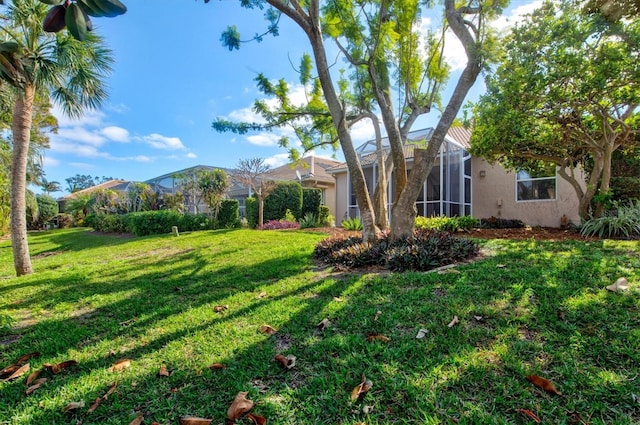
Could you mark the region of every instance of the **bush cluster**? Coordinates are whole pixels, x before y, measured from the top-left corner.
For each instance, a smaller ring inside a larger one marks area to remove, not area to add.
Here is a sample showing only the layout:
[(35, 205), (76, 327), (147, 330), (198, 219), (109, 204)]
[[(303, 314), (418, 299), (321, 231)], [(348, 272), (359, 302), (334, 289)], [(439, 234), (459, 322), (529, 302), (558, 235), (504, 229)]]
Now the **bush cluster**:
[(349, 231), (358, 231), (363, 230), (363, 226), (361, 221), (359, 217), (354, 217), (356, 218), (347, 218), (342, 220), (341, 223), (341, 227)]
[(329, 264), (338, 264), (354, 268), (366, 266), (383, 266), (395, 271), (404, 271), (409, 270), (424, 271), (471, 258), (478, 254), (478, 245), (470, 239), (458, 238), (449, 233), (432, 230), (417, 229), (413, 235), (391, 241), (388, 234), (383, 235), (373, 244), (363, 242), (362, 238), (357, 236), (329, 238), (322, 241), (314, 247), (314, 258)]
[(296, 229), (300, 228), (300, 224), (298, 222), (286, 220), (270, 220), (265, 222), (261, 228), (263, 230), (269, 230), (290, 229)]
[(479, 226), (481, 221), (471, 216), (464, 216), (460, 217), (456, 216), (452, 217), (441, 216), (429, 217), (418, 216), (415, 220), (415, 228), (418, 229), (432, 230), (456, 232), (459, 231), (468, 231)]
[(526, 226), (521, 220), (515, 219), (509, 219), (499, 218), (492, 216), (492, 217), (480, 219), (480, 227), (487, 229), (495, 229), (518, 228), (522, 228)]
[(36, 195), (37, 211), (33, 211), (29, 208), (27, 208), (27, 228), (30, 230), (44, 229), (59, 212), (57, 201), (48, 195)]
[(581, 234), (584, 236), (591, 236), (632, 239), (640, 238), (640, 201), (632, 201), (624, 204), (613, 201), (613, 208), (600, 217), (588, 220), (581, 226)]

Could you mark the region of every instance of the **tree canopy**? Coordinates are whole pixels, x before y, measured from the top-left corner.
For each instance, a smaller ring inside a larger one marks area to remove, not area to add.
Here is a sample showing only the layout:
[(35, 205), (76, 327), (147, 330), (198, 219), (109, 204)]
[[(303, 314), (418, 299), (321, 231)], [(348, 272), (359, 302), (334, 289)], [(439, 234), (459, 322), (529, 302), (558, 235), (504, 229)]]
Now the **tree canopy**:
[[(486, 79), (487, 91), (476, 104), (473, 118), (472, 153), (515, 169), (533, 169), (545, 164), (556, 164), (559, 175), (571, 183), (580, 201), (580, 214), (583, 219), (589, 218), (591, 201), (608, 194), (610, 182), (612, 153), (618, 149), (637, 142), (640, 119), (638, 107), (640, 103), (640, 22), (637, 18), (615, 22), (604, 20), (596, 14), (586, 14), (569, 0), (559, 3), (547, 2), (525, 22), (513, 29), (504, 46), (504, 52), (496, 72)], [(586, 169), (588, 180), (586, 187), (576, 168), (580, 165)], [(600, 205), (592, 212), (597, 216), (601, 211)]]

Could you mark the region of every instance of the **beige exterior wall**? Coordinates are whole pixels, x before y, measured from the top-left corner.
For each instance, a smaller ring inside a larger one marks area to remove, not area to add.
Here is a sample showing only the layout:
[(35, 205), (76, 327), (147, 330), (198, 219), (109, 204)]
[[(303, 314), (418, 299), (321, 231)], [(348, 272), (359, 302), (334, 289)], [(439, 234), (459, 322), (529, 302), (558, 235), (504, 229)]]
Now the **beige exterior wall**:
[[(479, 158), (472, 158), (472, 213), (475, 218), (487, 218), (493, 216), (508, 219), (518, 219), (531, 226), (557, 227), (561, 226), (561, 218), (564, 214), (574, 224), (580, 224), (578, 212), (579, 201), (573, 187), (565, 180), (557, 175), (556, 200), (528, 201), (520, 202), (516, 201), (516, 177), (515, 172), (508, 172), (498, 164), (492, 165)], [(484, 171), (484, 177), (480, 176)]]
[(323, 187), (324, 204), (330, 209), (331, 214), (335, 217), (336, 215), (336, 190), (335, 186), (329, 186), (327, 187)]
[(347, 176), (349, 175), (346, 171), (335, 174), (336, 181), (334, 197), (335, 201), (335, 212), (334, 214), (336, 222), (336, 226), (339, 226), (346, 213), (348, 210), (348, 190), (349, 184)]

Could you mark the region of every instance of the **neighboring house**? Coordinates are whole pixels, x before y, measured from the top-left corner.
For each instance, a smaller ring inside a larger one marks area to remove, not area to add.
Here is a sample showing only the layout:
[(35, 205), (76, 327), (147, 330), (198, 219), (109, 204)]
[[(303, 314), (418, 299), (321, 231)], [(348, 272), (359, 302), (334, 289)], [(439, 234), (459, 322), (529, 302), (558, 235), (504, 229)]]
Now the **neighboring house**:
[[(415, 205), (420, 216), (454, 216), (471, 215), (477, 218), (499, 217), (520, 220), (531, 226), (559, 227), (563, 216), (570, 222), (579, 223), (577, 195), (571, 185), (554, 172), (545, 176), (532, 176), (525, 172), (509, 172), (498, 164), (493, 165), (480, 158), (472, 157), (468, 152), (471, 132), (461, 127), (452, 127), (445, 138), (439, 154), (418, 198)], [(336, 178), (336, 216), (338, 220), (359, 215), (355, 194), (352, 190), (346, 162), (327, 170)], [(370, 193), (374, 190), (378, 171), (374, 141), (368, 141), (357, 149)], [(409, 132), (405, 148), (405, 153), (410, 171), (416, 145), (424, 147), (433, 133), (433, 128)], [(388, 194), (389, 202), (393, 199), (392, 186), (393, 173), (390, 174)], [(388, 146), (388, 140), (383, 138), (383, 146)]]
[(110, 180), (100, 184), (84, 189), (77, 191), (65, 196), (58, 199), (57, 202), (59, 207), (59, 211), (64, 212), (65, 210), (66, 203), (71, 200), (76, 199), (82, 195), (89, 194), (97, 190), (111, 190), (119, 192), (127, 192), (130, 185), (136, 182), (124, 180)]

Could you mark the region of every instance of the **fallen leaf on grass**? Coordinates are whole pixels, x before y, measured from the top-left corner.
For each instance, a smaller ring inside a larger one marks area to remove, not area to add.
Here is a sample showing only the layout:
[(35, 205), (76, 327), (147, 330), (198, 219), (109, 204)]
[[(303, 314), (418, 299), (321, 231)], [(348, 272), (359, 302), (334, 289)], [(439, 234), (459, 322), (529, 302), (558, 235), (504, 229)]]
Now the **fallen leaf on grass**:
[(265, 298), (267, 296), (267, 292), (264, 291), (262, 292), (255, 297), (258, 299)]
[(78, 402), (72, 402), (66, 405), (63, 410), (66, 412), (68, 412), (81, 408), (85, 406), (85, 404), (84, 400), (82, 400)]
[(557, 390), (552, 382), (544, 378), (540, 377), (536, 375), (530, 375), (525, 378), (536, 386), (540, 387), (547, 392), (552, 394), (561, 395), (561, 393)]
[(117, 381), (111, 385), (109, 389), (102, 398), (102, 399), (107, 400), (109, 396), (113, 394), (116, 390), (117, 386)]
[(127, 320), (119, 323), (120, 326), (127, 326), (137, 321), (138, 319), (137, 317), (133, 317), (133, 318)]
[(450, 323), (447, 325), (450, 329), (451, 328), (457, 324), (459, 323), (459, 319), (457, 315), (455, 316), (454, 316)]
[(474, 318), (477, 322), (479, 322), (483, 320), (483, 318), (484, 317), (475, 315)]
[(4, 382), (7, 382), (18, 378), (22, 376), (29, 371), (30, 367), (30, 363), (27, 363), (23, 365), (14, 370), (11, 374), (1, 380)]
[(343, 299), (339, 297), (335, 297), (332, 299), (336, 302), (343, 302)]
[(211, 424), (213, 420), (209, 419), (195, 417), (189, 416), (184, 416), (186, 417), (181, 417), (179, 420), (180, 425), (207, 425)]
[(259, 329), (260, 332), (264, 334), (271, 335), (272, 335), (277, 332), (274, 328), (268, 325), (262, 325)]
[(220, 363), (214, 363), (209, 366), (209, 369), (215, 370), (219, 370), (227, 368), (226, 367), (224, 364)]
[(631, 396), (632, 396), (632, 400), (636, 403), (640, 403), (640, 396), (639, 398), (636, 394), (632, 393)]
[(359, 397), (360, 395), (364, 394), (369, 391), (373, 384), (371, 380), (367, 379), (363, 374), (363, 378), (360, 384), (359, 384), (355, 387), (354, 388), (351, 393), (351, 399), (352, 401), (356, 401)]
[(629, 289), (629, 285), (627, 279), (623, 277), (617, 279), (615, 283), (606, 287), (607, 290), (614, 292), (622, 292)]
[(127, 368), (131, 365), (131, 360), (129, 359), (121, 359), (114, 363), (111, 367), (107, 369), (110, 373), (111, 372), (121, 371)]
[(160, 377), (168, 377), (170, 374), (165, 365), (162, 365), (159, 370), (158, 375)]
[(370, 333), (366, 338), (368, 342), (376, 341), (376, 340), (384, 342), (388, 342), (391, 340), (390, 338), (383, 335), (382, 334)]
[(536, 423), (541, 423), (540, 418), (531, 411), (526, 409), (518, 409), (517, 412), (521, 413), (527, 416), (531, 419)]
[(428, 330), (424, 328), (421, 328), (416, 336), (417, 339), (421, 339), (425, 338), (426, 334), (427, 334)]
[(248, 415), (247, 413), (247, 418), (251, 420), (254, 424), (259, 425), (265, 425), (267, 421), (266, 418), (261, 416), (250, 413)]
[(27, 379), (25, 385), (28, 386), (34, 381), (36, 380), (39, 375), (42, 371), (42, 369), (38, 369), (30, 374)]
[(25, 392), (26, 395), (29, 395), (38, 389), (46, 382), (47, 382), (47, 378), (41, 378), (33, 382), (33, 385), (29, 386)]
[(129, 425), (141, 425), (143, 422), (144, 418), (142, 414), (138, 414), (136, 418), (131, 422), (130, 423)]
[(498, 264), (497, 263), (496, 268), (506, 268), (506, 265), (504, 264)]
[(285, 357), (285, 356), (281, 354), (279, 354), (274, 357), (274, 360), (280, 363), (282, 367), (287, 368), (285, 369), (290, 369), (294, 367), (296, 363), (296, 358), (295, 356), (290, 354)]
[(218, 305), (213, 308), (214, 312), (218, 312), (216, 313), (222, 312), (228, 309), (230, 307), (227, 305)]
[(16, 364), (22, 364), (34, 357), (38, 357), (40, 356), (40, 352), (31, 352), (20, 357), (16, 362)]
[(230, 420), (234, 421), (239, 418), (244, 414), (250, 411), (254, 407), (254, 402), (246, 398), (248, 392), (239, 392), (236, 396), (234, 400), (228, 410), (227, 416)]
[(65, 369), (73, 366), (77, 366), (78, 362), (74, 360), (68, 360), (63, 362), (55, 364), (46, 363), (42, 365), (43, 368), (54, 374), (58, 374), (60, 373)]
[(575, 411), (570, 412), (566, 412), (569, 417), (573, 423), (578, 423), (582, 425), (588, 425), (588, 422), (587, 422), (583, 419), (582, 418), (578, 412), (574, 410)]
[(90, 413), (94, 412), (99, 406), (101, 403), (103, 399), (104, 398), (98, 397), (94, 402), (89, 408), (87, 412)]
[(377, 311), (374, 317), (374, 321), (377, 321), (378, 319), (382, 313), (382, 311)]
[(330, 324), (330, 322), (328, 318), (324, 318), (317, 326), (317, 329), (320, 331), (324, 331)]

